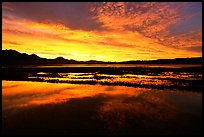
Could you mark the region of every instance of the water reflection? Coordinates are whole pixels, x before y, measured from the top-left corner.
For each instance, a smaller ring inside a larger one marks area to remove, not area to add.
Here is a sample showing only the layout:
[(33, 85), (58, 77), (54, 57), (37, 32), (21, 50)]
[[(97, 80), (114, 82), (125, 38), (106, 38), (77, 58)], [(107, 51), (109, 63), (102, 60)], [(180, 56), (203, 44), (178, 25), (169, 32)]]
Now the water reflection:
[(122, 86), (107, 86), (97, 85), (91, 86), (93, 85), (86, 86), (88, 85), (67, 84), (54, 84), (50, 83), (30, 82), (29, 82), (7, 81), (3, 81), (3, 85), (2, 88), (3, 90), (2, 95), (3, 105), (2, 109), (4, 110), (17, 107), (35, 105), (45, 104), (52, 103), (57, 103), (61, 102), (66, 101), (71, 98), (77, 98), (90, 97), (94, 96), (98, 94), (109, 94), (107, 95), (124, 94), (133, 95), (135, 96), (142, 93), (144, 91), (148, 90), (150, 89), (146, 89), (132, 88), (131, 87), (127, 88)]
[(185, 92), (169, 90), (158, 90), (147, 88), (137, 88), (121, 86), (105, 86), (97, 84), (95, 85), (71, 84), (55, 84), (51, 83), (8, 81), (2, 81), (2, 99), (3, 121), (3, 132), (6, 134), (83, 134), (154, 134), (201, 134), (202, 97), (202, 93), (198, 92)]
[(49, 68), (56, 67), (60, 68), (71, 67), (113, 67), (117, 68), (126, 67), (135, 67), (152, 68), (158, 68), (156, 67), (165, 68), (173, 68), (190, 67), (199, 67), (203, 65), (191, 64), (56, 64), (58, 65), (54, 64), (50, 64), (46, 66), (35, 66), (37, 65), (22, 66), (20, 67), (29, 68)]

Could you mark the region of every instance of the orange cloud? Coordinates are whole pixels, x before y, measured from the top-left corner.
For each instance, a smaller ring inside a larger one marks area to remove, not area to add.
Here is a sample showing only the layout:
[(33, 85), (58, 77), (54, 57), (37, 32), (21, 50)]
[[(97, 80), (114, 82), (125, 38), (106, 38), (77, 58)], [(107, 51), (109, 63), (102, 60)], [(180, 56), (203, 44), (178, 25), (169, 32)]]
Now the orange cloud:
[(42, 57), (51, 58), (55, 58), (62, 55), (67, 59), (86, 60), (120, 61), (132, 60), (139, 59), (144, 60), (164, 58), (188, 57), (201, 56), (201, 52), (185, 50), (185, 47), (200, 46), (202, 43), (201, 37), (203, 32), (194, 32), (170, 36), (169, 32), (167, 28), (180, 20), (179, 9), (171, 9), (171, 4), (165, 4), (159, 5), (156, 3), (140, 3), (142, 4), (132, 3), (132, 7), (128, 7), (127, 3), (122, 2), (118, 3), (110, 3), (105, 3), (101, 6), (99, 6), (90, 8), (90, 12), (96, 14), (95, 19), (102, 23), (104, 28), (109, 28), (102, 30), (94, 30), (90, 31), (78, 29), (73, 29), (63, 24), (50, 21), (49, 23), (32, 21), (28, 19), (16, 18), (11, 15), (7, 17), (3, 16), (2, 23), (2, 49), (13, 49), (21, 52), (25, 52), (30, 54), (34, 53)]
[(171, 45), (178, 48), (182, 48), (182, 49), (184, 48), (197, 46), (202, 45), (202, 32), (200, 31), (190, 31), (192, 32), (177, 35), (166, 38), (164, 41), (160, 42), (165, 45)]
[[(183, 34), (176, 36), (170, 36), (169, 32), (168, 27), (178, 22), (187, 18), (190, 18), (196, 14), (191, 14), (187, 16), (183, 17), (180, 15), (181, 9), (177, 8), (172, 8), (171, 3), (165, 4), (167, 3), (154, 3), (156, 2), (140, 3), (141, 4), (136, 3), (130, 8), (128, 8), (128, 2), (117, 3), (113, 2), (108, 2), (100, 6), (95, 8), (91, 8), (89, 11), (97, 13), (96, 17), (99, 21), (103, 23), (104, 27), (108, 28), (112, 30), (125, 30), (129, 29), (139, 33), (145, 37), (148, 37), (157, 40), (161, 44), (168, 46), (180, 48), (184, 47), (195, 46), (201, 46), (202, 42), (201, 38), (202, 34), (201, 31), (197, 32), (192, 32)], [(186, 3), (181, 3), (180, 4), (185, 7)]]

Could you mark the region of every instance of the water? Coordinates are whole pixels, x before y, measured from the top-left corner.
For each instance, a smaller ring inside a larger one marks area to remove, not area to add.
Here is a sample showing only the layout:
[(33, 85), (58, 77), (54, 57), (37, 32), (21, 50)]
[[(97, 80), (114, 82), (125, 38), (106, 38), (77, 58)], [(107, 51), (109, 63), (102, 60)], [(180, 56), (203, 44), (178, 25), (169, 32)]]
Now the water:
[(158, 67), (137, 67), (131, 67), (127, 66), (119, 67), (114, 66), (88, 67), (58, 67), (54, 66), (46, 67), (18, 68), (3, 68), (2, 93), (3, 134), (63, 134), (67, 135), (78, 134), (111, 134), (109, 135), (121, 134), (144, 135), (148, 134), (152, 135), (159, 134), (175, 135), (182, 134), (192, 134), (194, 135), (201, 134), (202, 128), (202, 68), (193, 66), (174, 66), (166, 65), (166, 67), (156, 66)]
[(165, 68), (174, 68), (191, 67), (200, 67), (203, 65), (193, 64), (56, 64), (58, 65), (54, 64), (49, 64), (51, 65), (37, 65), (39, 66), (34, 65), (22, 66), (20, 67), (29, 68), (51, 68), (55, 67), (59, 68), (74, 67), (112, 67), (116, 68), (127, 67), (134, 67), (151, 68), (158, 68), (156, 67)]

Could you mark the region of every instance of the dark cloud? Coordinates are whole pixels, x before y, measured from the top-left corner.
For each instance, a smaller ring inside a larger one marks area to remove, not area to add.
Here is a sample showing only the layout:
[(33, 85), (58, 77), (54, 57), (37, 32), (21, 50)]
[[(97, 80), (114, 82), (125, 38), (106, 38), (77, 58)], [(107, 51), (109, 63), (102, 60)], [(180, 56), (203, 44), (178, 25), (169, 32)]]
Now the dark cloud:
[(198, 52), (202, 52), (202, 46), (196, 46), (192, 47), (187, 47), (186, 50)]
[(92, 17), (95, 15), (88, 11), (94, 3), (79, 3), (69, 2), (65, 3), (59, 2), (18, 2), (13, 2), (11, 3), (5, 3), (3, 4), (3, 8), (6, 13), (4, 12), (3, 16), (7, 16), (9, 12), (9, 14), (11, 14), (16, 17), (39, 22), (52, 22), (61, 23), (68, 27), (72, 29), (95, 30), (99, 30), (102, 29), (101, 25), (102, 24)]
[(8, 44), (17, 45), (21, 45), (21, 43), (9, 41), (3, 41), (4, 44)]

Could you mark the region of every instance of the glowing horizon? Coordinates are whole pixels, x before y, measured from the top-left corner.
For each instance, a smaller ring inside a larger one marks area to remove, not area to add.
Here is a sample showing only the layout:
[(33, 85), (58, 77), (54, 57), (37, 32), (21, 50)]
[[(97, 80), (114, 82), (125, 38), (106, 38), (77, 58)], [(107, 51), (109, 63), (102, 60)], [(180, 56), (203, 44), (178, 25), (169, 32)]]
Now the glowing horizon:
[(146, 2), (142, 3), (132, 2), (116, 2), (82, 3), (51, 3), (29, 2), (17, 3), (13, 2), (9, 3), (4, 2), (2, 12), (2, 49), (12, 49), (22, 53), (35, 54), (40, 57), (53, 59), (60, 56), (66, 59), (72, 59), (80, 61), (96, 60), (101, 61), (113, 61), (142, 60), (167, 59), (175, 58), (198, 57), (202, 57), (202, 3), (195, 2), (189, 3), (173, 3), (169, 2), (165, 3), (154, 3)]

